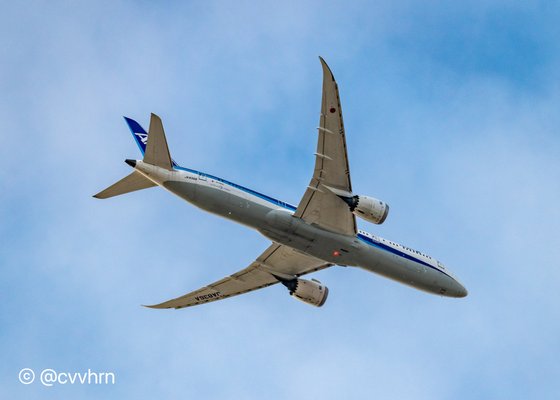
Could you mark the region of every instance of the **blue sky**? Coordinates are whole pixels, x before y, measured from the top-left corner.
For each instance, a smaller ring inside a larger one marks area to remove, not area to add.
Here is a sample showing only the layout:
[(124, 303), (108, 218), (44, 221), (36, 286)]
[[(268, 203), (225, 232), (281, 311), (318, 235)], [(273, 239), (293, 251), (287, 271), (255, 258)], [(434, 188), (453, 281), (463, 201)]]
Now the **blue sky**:
[[(559, 310), (560, 136), (560, 5), (550, 1), (408, 1), (397, 2), (176, 2), (12, 2), (3, 6), (0, 76), (1, 163), (0, 176), (0, 254), (2, 265), (0, 320), (0, 396), (4, 398), (55, 399), (140, 398), (297, 398), (502, 399), (552, 398), (559, 393), (560, 314)], [(122, 160), (140, 156), (121, 116), (127, 115), (147, 126), (150, 111), (162, 116), (173, 158), (183, 165), (209, 172), (297, 205), (312, 173), (320, 100), (321, 72), (318, 56), (326, 58), (340, 86), (354, 190), (388, 201), (392, 211), (383, 227), (360, 222), (361, 228), (421, 250), (445, 262), (470, 290), (467, 299), (438, 298), (356, 269), (333, 268), (314, 275), (331, 289), (327, 304), (319, 310), (292, 300), (281, 286), (182, 311), (156, 311), (139, 307), (175, 297), (245, 267), (268, 246), (267, 240), (246, 228), (204, 213), (161, 190), (152, 189), (100, 202), (90, 196), (130, 172)], [(116, 373), (115, 386), (23, 386), (16, 376), (23, 367), (75, 372), (91, 369)]]

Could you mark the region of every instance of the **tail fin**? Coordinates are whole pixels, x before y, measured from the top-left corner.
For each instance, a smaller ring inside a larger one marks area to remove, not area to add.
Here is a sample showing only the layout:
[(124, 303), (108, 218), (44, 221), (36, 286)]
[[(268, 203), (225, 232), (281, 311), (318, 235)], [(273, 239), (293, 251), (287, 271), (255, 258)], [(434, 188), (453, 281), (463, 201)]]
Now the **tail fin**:
[(100, 199), (104, 199), (135, 191), (152, 187), (157, 185), (151, 181), (138, 172), (134, 170), (132, 173), (109, 187), (93, 196), (94, 197)]
[[(143, 162), (170, 170), (172, 170), (175, 163), (171, 158), (162, 124), (160, 117), (152, 113), (150, 123), (149, 134), (135, 121), (129, 118), (124, 117), (143, 155)], [(103, 199), (155, 186), (157, 185), (139, 172), (135, 171), (106, 189), (92, 197)], [(127, 164), (135, 167), (137, 161), (131, 160), (126, 160)]]
[(148, 141), (148, 134), (142, 127), (139, 123), (134, 120), (124, 116), (124, 118), (142, 154), (143, 155), (145, 154), (147, 141)]
[[(124, 118), (141, 152), (144, 157), (143, 161), (153, 165), (156, 165), (171, 170), (173, 166), (178, 165), (171, 159), (163, 127), (160, 117), (152, 113), (150, 123), (149, 134), (144, 130), (140, 124), (131, 118), (125, 117)], [(148, 139), (153, 137), (153, 139)]]

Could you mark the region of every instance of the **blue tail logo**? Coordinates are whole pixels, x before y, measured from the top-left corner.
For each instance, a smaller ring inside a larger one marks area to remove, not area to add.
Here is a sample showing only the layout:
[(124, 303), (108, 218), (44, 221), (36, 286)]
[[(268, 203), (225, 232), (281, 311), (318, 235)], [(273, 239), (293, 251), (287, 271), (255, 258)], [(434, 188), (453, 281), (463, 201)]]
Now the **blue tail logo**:
[(148, 138), (148, 134), (142, 127), (139, 123), (134, 120), (127, 117), (124, 118), (130, 129), (132, 134), (143, 156), (144, 155), (146, 148)]
[[(146, 149), (148, 138), (148, 132), (145, 131), (139, 123), (132, 119), (127, 117), (124, 117), (125, 120), (143, 156), (144, 156)], [(176, 162), (171, 159), (172, 166), (174, 167), (178, 166)]]
[(134, 132), (135, 135), (139, 137), (140, 141), (142, 142), (144, 146), (147, 144), (148, 135), (149, 134), (145, 133)]

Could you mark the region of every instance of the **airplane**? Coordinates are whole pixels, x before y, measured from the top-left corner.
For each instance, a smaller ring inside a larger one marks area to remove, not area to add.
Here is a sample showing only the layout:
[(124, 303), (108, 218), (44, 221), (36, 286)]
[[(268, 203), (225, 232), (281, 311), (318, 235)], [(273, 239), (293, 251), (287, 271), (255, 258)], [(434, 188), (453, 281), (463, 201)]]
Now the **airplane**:
[(388, 216), (389, 207), (386, 203), (369, 196), (354, 193), (351, 183), (344, 126), (338, 88), (333, 74), (323, 58), (319, 57), (323, 72), (322, 99), (315, 164), (312, 177), (299, 204), (295, 206), (248, 188), (207, 173), (180, 166), (171, 158), (161, 119), (152, 112), (148, 133), (133, 119), (124, 117), (143, 156), (142, 160), (126, 159), (126, 163), (134, 169), (132, 173), (93, 197), (103, 199), (151, 187), (159, 186), (201, 209), (255, 229), (273, 243), (246, 268), (229, 276), (182, 296), (148, 307), (158, 309), (179, 309), (224, 299), (280, 283), (286, 287), (292, 297), (317, 307), (324, 305), (329, 289), (316, 279), (303, 279), (302, 276), (337, 265), (358, 267), (424, 291), (442, 296), (459, 298), (467, 296), (467, 290), (441, 262), (422, 252), (358, 229), (356, 217), (375, 224), (382, 224)]

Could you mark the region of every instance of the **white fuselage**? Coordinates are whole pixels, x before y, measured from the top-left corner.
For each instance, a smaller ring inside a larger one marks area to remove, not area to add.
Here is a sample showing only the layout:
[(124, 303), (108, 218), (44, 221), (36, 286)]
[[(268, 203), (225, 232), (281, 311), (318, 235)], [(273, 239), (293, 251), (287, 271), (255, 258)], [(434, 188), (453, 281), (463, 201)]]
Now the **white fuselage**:
[(351, 236), (329, 231), (298, 218), (293, 217), (296, 207), (220, 178), (197, 171), (177, 166), (171, 171), (138, 161), (135, 168), (150, 180), (192, 204), (207, 211), (235, 221), (255, 229), (269, 239), (330, 263), (345, 266), (356, 266), (428, 292), (451, 297), (464, 297), (468, 293), (462, 284), (437, 260), (423, 253), (360, 230), (357, 235)]

